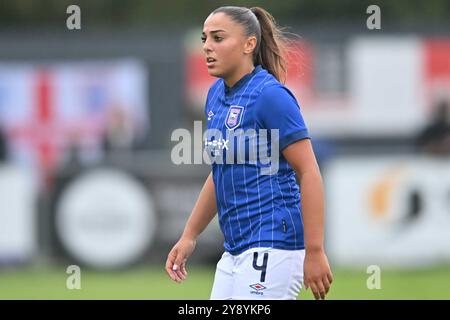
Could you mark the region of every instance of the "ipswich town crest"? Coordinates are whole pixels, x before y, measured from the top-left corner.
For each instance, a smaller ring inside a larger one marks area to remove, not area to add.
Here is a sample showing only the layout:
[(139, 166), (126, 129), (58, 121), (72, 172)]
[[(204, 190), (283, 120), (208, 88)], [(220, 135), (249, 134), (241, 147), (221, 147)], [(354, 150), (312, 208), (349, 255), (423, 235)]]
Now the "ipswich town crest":
[(230, 130), (232, 130), (236, 128), (241, 122), (242, 117), (244, 109), (244, 107), (240, 106), (230, 106), (230, 108), (226, 117), (225, 122), (226, 127)]

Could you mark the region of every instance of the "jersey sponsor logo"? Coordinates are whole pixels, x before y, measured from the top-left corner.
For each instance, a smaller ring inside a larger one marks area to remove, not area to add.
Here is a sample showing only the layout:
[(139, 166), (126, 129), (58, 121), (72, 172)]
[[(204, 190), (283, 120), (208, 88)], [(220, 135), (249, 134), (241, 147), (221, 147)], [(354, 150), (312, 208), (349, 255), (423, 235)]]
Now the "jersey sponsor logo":
[(230, 108), (226, 117), (225, 124), (226, 127), (230, 130), (232, 130), (239, 126), (241, 122), (244, 109), (244, 107), (240, 106), (230, 106)]
[(224, 149), (228, 150), (228, 146), (229, 140), (220, 138), (218, 140), (216, 139), (209, 141), (205, 138), (205, 146), (204, 148), (208, 151), (209, 151), (212, 157), (219, 156)]

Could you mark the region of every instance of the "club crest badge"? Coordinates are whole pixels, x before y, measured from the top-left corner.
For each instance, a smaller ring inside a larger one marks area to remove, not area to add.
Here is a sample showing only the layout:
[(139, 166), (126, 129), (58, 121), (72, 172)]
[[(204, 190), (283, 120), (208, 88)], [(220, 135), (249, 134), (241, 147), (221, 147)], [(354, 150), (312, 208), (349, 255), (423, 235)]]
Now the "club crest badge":
[(244, 108), (245, 107), (239, 106), (230, 106), (230, 108), (226, 117), (225, 122), (225, 126), (230, 130), (232, 130), (239, 126), (241, 122), (243, 114)]

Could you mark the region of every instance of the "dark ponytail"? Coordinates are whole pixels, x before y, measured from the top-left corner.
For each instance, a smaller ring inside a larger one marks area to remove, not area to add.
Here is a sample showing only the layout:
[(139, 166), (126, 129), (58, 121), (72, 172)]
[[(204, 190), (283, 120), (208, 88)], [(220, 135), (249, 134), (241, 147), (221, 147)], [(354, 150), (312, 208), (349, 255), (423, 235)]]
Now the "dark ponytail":
[(213, 13), (223, 12), (229, 16), (236, 22), (243, 25), (247, 36), (256, 36), (257, 40), (257, 44), (254, 51), (253, 60), (254, 64), (259, 64), (275, 77), (280, 83), (285, 83), (287, 74), (287, 70), (285, 57), (287, 50), (288, 40), (283, 34), (282, 30), (277, 26), (275, 20), (271, 14), (265, 10), (259, 7), (254, 7), (250, 9), (243, 7), (225, 6), (214, 10)]
[(256, 16), (259, 22), (261, 30), (261, 40), (259, 46), (256, 48), (255, 63), (260, 64), (272, 74), (276, 77), (278, 81), (284, 83), (287, 75), (287, 71), (285, 57), (287, 50), (287, 41), (283, 34), (281, 29), (277, 26), (275, 20), (271, 14), (265, 10), (259, 7), (254, 7), (250, 9)]

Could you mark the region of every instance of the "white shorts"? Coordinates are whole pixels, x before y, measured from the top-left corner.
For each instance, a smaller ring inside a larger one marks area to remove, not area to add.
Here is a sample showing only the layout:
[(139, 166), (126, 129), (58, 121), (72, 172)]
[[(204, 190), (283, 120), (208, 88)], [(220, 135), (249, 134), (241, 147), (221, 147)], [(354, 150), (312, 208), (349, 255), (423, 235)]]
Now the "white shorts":
[(303, 265), (305, 254), (305, 250), (283, 250), (271, 248), (252, 248), (236, 256), (234, 256), (227, 252), (223, 254), (217, 265), (215, 277), (210, 299), (214, 300), (237, 299), (245, 300), (246, 299), (256, 300), (263, 299), (272, 299), (295, 300), (301, 290), (303, 282)]

